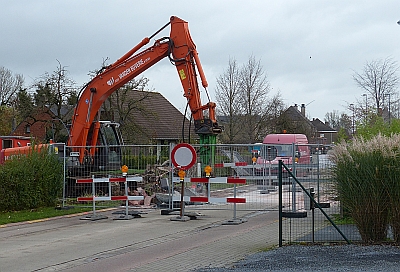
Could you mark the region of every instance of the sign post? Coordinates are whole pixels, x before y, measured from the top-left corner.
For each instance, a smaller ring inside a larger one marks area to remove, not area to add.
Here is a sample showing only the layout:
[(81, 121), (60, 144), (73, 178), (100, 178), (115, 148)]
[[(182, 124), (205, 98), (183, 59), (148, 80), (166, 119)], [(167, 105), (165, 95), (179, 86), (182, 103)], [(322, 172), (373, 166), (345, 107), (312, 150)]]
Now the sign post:
[(181, 197), (180, 212), (180, 216), (176, 218), (171, 218), (171, 220), (176, 221), (186, 221), (190, 218), (184, 216), (184, 184), (185, 170), (189, 169), (196, 163), (197, 157), (195, 149), (190, 144), (184, 143), (180, 143), (173, 148), (171, 154), (171, 160), (174, 166), (179, 169), (179, 174), (181, 186)]

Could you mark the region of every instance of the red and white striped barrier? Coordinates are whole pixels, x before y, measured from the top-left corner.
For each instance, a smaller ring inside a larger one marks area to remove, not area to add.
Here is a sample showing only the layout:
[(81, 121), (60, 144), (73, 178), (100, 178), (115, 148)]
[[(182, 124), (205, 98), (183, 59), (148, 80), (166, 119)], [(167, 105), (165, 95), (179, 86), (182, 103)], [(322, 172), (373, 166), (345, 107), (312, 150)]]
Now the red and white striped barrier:
[(82, 179), (78, 179), (77, 178), (76, 183), (109, 183), (109, 189), (110, 195), (108, 196), (95, 196), (95, 192), (93, 190), (92, 195), (93, 196), (87, 197), (79, 197), (78, 196), (77, 201), (114, 201), (120, 200), (118, 201), (140, 200), (144, 200), (144, 196), (132, 196), (128, 195), (120, 196), (111, 196), (111, 183), (122, 182), (130, 182), (134, 181), (138, 182), (142, 181), (142, 177), (115, 177), (113, 178), (96, 178)]
[(77, 178), (76, 183), (93, 183), (108, 182), (106, 183), (113, 182), (124, 182), (135, 181), (139, 182), (142, 181), (142, 177), (115, 177), (113, 178), (94, 178), (82, 179), (78, 179)]
[(145, 198), (142, 196), (108, 196), (102, 197), (92, 196), (90, 197), (79, 197), (78, 196), (77, 201), (115, 201), (120, 200), (118, 201), (131, 200), (142, 200)]
[(249, 165), (245, 162), (236, 162), (234, 163), (215, 163), (214, 166), (216, 168), (233, 167), (240, 167)]
[[(195, 177), (190, 178), (185, 178), (183, 182), (199, 183), (222, 184), (239, 184), (243, 185), (246, 184), (246, 179), (242, 178), (234, 177), (215, 177), (211, 178)], [(236, 197), (237, 196), (232, 197), (220, 198), (214, 198), (206, 196), (191, 196), (189, 197), (184, 197), (185, 201), (195, 202), (224, 203), (246, 203), (246, 198)], [(174, 178), (174, 182), (180, 182), (180, 178)]]
[[(98, 220), (101, 219), (106, 219), (106, 216), (96, 214), (96, 210), (95, 203), (97, 201), (110, 201), (117, 200), (121, 201), (125, 200), (125, 215), (121, 215), (118, 219), (131, 219), (135, 217), (129, 214), (128, 207), (128, 200), (144, 200), (144, 196), (132, 196), (128, 195), (128, 188), (127, 183), (134, 181), (142, 181), (142, 177), (127, 177), (105, 178), (93, 178), (87, 179), (77, 179), (75, 183), (84, 183), (88, 184), (88, 183), (92, 184), (92, 196), (88, 197), (78, 197), (76, 201), (92, 201), (93, 205), (93, 211), (92, 215), (87, 215), (80, 219)], [(125, 196), (112, 196), (111, 193), (112, 193), (111, 184), (117, 182), (123, 182), (125, 185)], [(108, 183), (109, 196), (95, 196), (95, 183)]]

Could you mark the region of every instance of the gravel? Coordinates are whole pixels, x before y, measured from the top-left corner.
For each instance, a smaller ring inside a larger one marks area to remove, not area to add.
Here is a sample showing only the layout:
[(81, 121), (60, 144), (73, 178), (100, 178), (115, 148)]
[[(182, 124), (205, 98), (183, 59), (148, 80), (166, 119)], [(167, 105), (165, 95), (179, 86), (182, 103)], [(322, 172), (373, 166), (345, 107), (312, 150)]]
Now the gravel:
[(346, 271), (400, 271), (400, 247), (388, 245), (363, 246), (359, 245), (317, 246), (306, 246), (294, 245), (274, 249), (269, 251), (257, 253), (249, 256), (247, 258), (228, 267), (220, 268), (201, 268), (193, 271), (200, 272), (249, 271)]

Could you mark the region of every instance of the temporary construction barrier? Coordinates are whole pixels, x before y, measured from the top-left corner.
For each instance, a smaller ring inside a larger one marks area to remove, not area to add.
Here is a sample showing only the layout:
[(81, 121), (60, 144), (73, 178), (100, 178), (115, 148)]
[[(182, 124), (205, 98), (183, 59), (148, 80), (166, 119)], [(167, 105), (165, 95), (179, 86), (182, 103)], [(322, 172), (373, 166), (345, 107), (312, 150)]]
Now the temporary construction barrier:
[[(244, 185), (246, 184), (246, 179), (237, 177), (214, 177), (210, 178), (204, 177), (194, 177), (190, 178), (185, 178), (184, 181), (198, 184), (198, 183), (213, 184), (219, 183), (220, 184), (233, 184), (233, 197), (215, 198), (210, 197), (208, 190), (207, 196), (190, 196), (189, 199), (190, 202), (199, 203), (234, 203), (233, 215), (233, 219), (227, 221), (222, 224), (239, 224), (247, 221), (243, 219), (238, 219), (236, 215), (236, 204), (242, 203), (246, 203), (246, 198), (236, 197), (237, 190), (236, 186), (239, 184)], [(180, 182), (180, 178), (176, 178), (173, 182)]]
[[(187, 211), (201, 211), (205, 209), (222, 209), (232, 211), (233, 207), (232, 201), (238, 201), (237, 210), (238, 214), (245, 211), (277, 211), (279, 206), (278, 199), (278, 179), (277, 174), (278, 166), (265, 160), (260, 164), (253, 160), (256, 156), (261, 157), (265, 156), (265, 150), (258, 145), (223, 145), (217, 144), (215, 148), (215, 155), (206, 160), (199, 155), (195, 165), (186, 171), (184, 199)], [(74, 171), (73, 157), (68, 156), (65, 160), (65, 180), (64, 184), (65, 195), (63, 199), (85, 196), (92, 197), (91, 184), (76, 184), (76, 179), (90, 178), (93, 173), (98, 177), (114, 177), (123, 164), (129, 166), (129, 172), (144, 177), (141, 186), (145, 186), (151, 195), (155, 194), (154, 202), (163, 208), (168, 207), (168, 211), (178, 206), (182, 196), (177, 189), (181, 181), (176, 177), (178, 169), (173, 167), (171, 157), (172, 145), (120, 145), (121, 153), (117, 169), (104, 167), (101, 171), (83, 173), (91, 173), (83, 178), (81, 171)], [(297, 178), (315, 188), (317, 197), (322, 197), (322, 187), (330, 181), (330, 162), (328, 154), (315, 152), (321, 146), (315, 145), (308, 145), (313, 152), (312, 160), (308, 163), (287, 164), (290, 169), (294, 169)], [(217, 183), (217, 178), (210, 178), (209, 183), (190, 182), (190, 177), (203, 177), (206, 164), (212, 168), (211, 177), (226, 177), (224, 183)], [(239, 177), (246, 180), (246, 184), (237, 184), (237, 193), (235, 200), (233, 196), (234, 185), (227, 185), (227, 177)], [(302, 199), (299, 194), (293, 194), (286, 205), (296, 208), (302, 209)], [(284, 175), (283, 179), (284, 189), (293, 192), (293, 179)], [(193, 145), (197, 154), (201, 154), (209, 146)], [(106, 192), (108, 184), (96, 184), (96, 190)], [(204, 197), (202, 205), (191, 205), (198, 203), (200, 199), (194, 202), (195, 198), (189, 199), (192, 197)], [(239, 198), (246, 198), (245, 203), (239, 203)], [(96, 197), (103, 197), (106, 193), (96, 194)], [(112, 193), (113, 197), (124, 194)], [(134, 183), (128, 183), (130, 190)], [(99, 158), (100, 163), (107, 158)], [(292, 151), (297, 150), (290, 145)], [(106, 152), (103, 156), (111, 156)], [(123, 191), (122, 183), (119, 190)], [(230, 211), (226, 216), (231, 216)], [(261, 148), (255, 152), (256, 148)], [(66, 155), (71, 155), (68, 151)], [(297, 155), (292, 152), (292, 156)], [(113, 186), (114, 190), (118, 186)], [(101, 203), (97, 202), (97, 207)]]
[[(136, 217), (140, 217), (139, 212), (133, 214), (128, 212), (129, 200), (144, 200), (144, 196), (133, 196), (129, 195), (128, 188), (128, 182), (141, 182), (143, 177), (136, 177), (138, 176), (130, 177), (122, 177), (100, 178), (96, 178), (95, 179), (93, 175), (91, 179), (77, 179), (76, 183), (92, 183), (92, 196), (88, 197), (78, 197), (76, 201), (92, 201), (93, 205), (93, 213), (85, 216), (80, 219), (87, 220), (93, 220), (106, 219), (107, 216), (96, 214), (96, 201), (125, 201), (125, 214), (120, 216), (114, 219), (131, 219)], [(95, 187), (95, 183), (108, 183), (108, 192), (109, 192), (107, 196), (96, 196)], [(125, 195), (121, 196), (112, 196), (112, 183), (120, 183), (123, 182), (125, 190)]]
[(237, 162), (233, 163), (215, 163), (214, 166), (215, 168), (232, 167), (246, 166), (249, 165), (245, 162)]

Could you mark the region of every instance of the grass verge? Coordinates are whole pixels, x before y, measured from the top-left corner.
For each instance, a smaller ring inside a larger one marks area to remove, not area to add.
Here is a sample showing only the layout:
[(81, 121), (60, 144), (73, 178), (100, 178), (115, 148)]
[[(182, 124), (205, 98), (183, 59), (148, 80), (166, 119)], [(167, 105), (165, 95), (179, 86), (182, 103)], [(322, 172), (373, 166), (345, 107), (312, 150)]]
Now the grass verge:
[[(0, 212), (0, 227), (5, 224), (23, 222), (43, 219), (79, 213), (92, 211), (94, 209), (88, 204), (83, 205), (78, 203), (77, 205), (72, 206), (67, 209), (61, 209), (53, 207), (46, 207), (34, 209), (17, 211)], [(96, 206), (96, 210), (99, 210), (107, 208), (114, 207), (108, 203), (104, 203), (105, 205), (101, 205)], [(113, 203), (113, 204), (115, 208), (115, 203)]]

